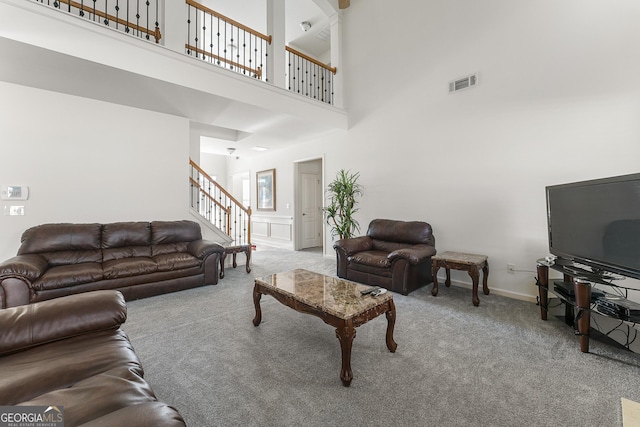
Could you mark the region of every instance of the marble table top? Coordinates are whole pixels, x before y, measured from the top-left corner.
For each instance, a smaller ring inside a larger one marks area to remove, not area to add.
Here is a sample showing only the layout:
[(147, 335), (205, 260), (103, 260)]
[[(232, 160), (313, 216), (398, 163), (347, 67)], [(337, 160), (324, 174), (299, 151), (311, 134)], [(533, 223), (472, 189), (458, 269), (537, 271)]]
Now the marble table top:
[(488, 258), (486, 255), (471, 254), (458, 252), (446, 251), (447, 252), (440, 253), (432, 257), (432, 260), (443, 260), (453, 262), (457, 262), (463, 264), (478, 265), (482, 264), (486, 262)]
[(305, 304), (317, 308), (341, 319), (349, 319), (375, 307), (393, 298), (390, 292), (374, 297), (367, 295), (362, 296), (361, 291), (373, 288), (370, 286), (301, 269), (280, 273), (256, 279), (257, 282), (266, 287), (283, 294), (288, 295)]

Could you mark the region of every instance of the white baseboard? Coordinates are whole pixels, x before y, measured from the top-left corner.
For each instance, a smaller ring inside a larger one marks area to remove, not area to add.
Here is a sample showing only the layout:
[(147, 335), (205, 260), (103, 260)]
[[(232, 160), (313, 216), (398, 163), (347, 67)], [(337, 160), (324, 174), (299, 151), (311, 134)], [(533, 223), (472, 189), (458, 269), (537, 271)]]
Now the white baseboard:
[[(514, 299), (535, 303), (537, 303), (536, 296), (510, 291), (494, 288), (489, 285), (490, 294), (493, 294), (503, 296)], [(458, 280), (452, 279), (450, 285), (469, 289), (470, 292), (472, 288), (472, 283), (463, 282)], [(438, 282), (440, 290), (444, 286), (445, 280), (447, 278), (438, 276)], [(481, 299), (482, 296), (482, 283), (480, 282), (478, 286), (478, 294)]]

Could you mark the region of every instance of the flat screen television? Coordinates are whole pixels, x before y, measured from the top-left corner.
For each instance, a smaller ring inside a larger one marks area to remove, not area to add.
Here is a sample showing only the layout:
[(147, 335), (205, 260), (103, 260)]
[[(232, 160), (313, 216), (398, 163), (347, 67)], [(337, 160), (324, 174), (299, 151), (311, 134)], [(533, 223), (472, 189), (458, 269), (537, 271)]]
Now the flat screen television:
[(596, 274), (608, 272), (640, 280), (640, 173), (628, 175), (550, 186), (546, 187), (548, 234), (550, 253), (564, 260), (586, 265)]

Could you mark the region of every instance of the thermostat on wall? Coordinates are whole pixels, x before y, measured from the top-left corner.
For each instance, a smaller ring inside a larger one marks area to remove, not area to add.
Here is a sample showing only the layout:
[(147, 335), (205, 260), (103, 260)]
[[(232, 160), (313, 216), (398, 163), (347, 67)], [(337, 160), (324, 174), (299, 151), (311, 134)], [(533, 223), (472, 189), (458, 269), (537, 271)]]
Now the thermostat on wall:
[(29, 188), (26, 186), (18, 186), (12, 185), (14, 186), (2, 186), (0, 189), (0, 199), (5, 200), (27, 200), (29, 193)]

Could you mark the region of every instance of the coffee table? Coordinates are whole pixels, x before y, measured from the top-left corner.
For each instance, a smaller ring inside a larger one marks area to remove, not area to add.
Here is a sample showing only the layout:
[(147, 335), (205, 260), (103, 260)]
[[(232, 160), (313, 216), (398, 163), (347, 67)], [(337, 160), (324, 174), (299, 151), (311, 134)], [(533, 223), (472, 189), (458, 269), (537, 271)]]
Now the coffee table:
[(262, 317), (260, 302), (262, 295), (270, 295), (283, 304), (297, 311), (317, 316), (329, 325), (336, 328), (336, 335), (340, 343), (342, 354), (342, 365), (340, 377), (344, 386), (348, 387), (352, 381), (351, 356), (352, 343), (356, 335), (355, 328), (362, 325), (384, 313), (387, 319), (386, 344), (390, 352), (395, 352), (397, 345), (393, 338), (396, 312), (391, 292), (378, 296), (362, 295), (361, 291), (372, 288), (369, 286), (301, 269), (297, 269), (292, 271), (274, 274), (266, 277), (255, 279), (253, 297), (256, 313), (252, 323), (257, 327), (261, 323)]

